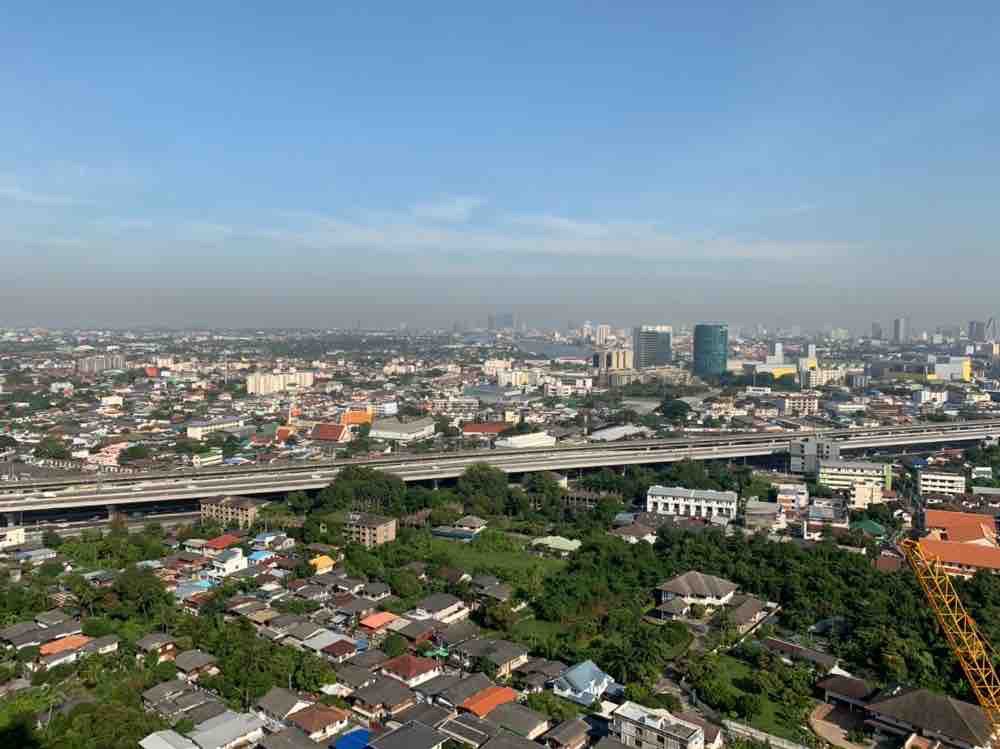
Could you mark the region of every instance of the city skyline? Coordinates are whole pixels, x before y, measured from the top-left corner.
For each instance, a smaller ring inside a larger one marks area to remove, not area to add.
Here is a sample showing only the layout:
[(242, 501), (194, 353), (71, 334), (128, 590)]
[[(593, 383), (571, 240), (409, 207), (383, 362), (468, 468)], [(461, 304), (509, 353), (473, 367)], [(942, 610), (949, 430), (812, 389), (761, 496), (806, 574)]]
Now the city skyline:
[[(999, 110), (988, 85), (996, 77), (995, 32), (986, 3), (969, 5), (965, 15), (913, 11), (911, 6), (817, 10), (793, 6), (582, 10), (572, 6), (467, 13), (446, 5), (418, 16), (306, 4), (292, 14), (214, 6), (197, 17), (65, 6), (54, 24), (29, 10), (11, 10), (0, 33), (6, 116), (0, 124), (0, 249), (8, 282), (0, 308), (2, 324), (110, 323), (311, 326), (355, 320), (362, 305), (372, 325), (443, 325), (485, 305), (522, 308), (540, 324), (590, 316), (626, 322), (645, 319), (767, 319), (818, 326), (834, 320), (859, 329), (911, 308), (916, 327), (929, 320), (991, 318), (998, 223), (989, 198), (1000, 152), (992, 122)], [(936, 288), (942, 266), (961, 295)]]

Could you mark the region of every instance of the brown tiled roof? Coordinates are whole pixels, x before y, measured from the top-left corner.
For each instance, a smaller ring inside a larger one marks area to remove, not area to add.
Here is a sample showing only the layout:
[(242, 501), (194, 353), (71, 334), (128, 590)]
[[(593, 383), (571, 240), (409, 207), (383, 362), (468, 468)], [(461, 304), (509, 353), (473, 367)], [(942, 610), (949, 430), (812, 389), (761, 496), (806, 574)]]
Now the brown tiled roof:
[(438, 663), (434, 659), (421, 657), (408, 654), (403, 654), (382, 664), (381, 669), (405, 680), (411, 679), (434, 670), (438, 668)]
[(332, 725), (345, 721), (348, 716), (347, 712), (335, 707), (315, 704), (298, 711), (289, 716), (287, 720), (307, 733), (311, 734), (322, 730)]

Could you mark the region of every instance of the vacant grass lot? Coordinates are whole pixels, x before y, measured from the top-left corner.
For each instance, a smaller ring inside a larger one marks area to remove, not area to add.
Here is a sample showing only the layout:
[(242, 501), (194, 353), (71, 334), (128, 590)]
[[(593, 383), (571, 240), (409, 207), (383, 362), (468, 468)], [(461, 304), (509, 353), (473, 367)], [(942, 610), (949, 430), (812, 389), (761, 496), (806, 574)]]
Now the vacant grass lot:
[[(751, 726), (760, 730), (798, 743), (801, 739), (798, 726), (790, 726), (782, 720), (777, 710), (777, 704), (770, 700), (766, 694), (760, 694), (761, 700), (761, 712), (748, 722)], [(752, 667), (743, 661), (728, 655), (724, 655), (719, 658), (720, 670), (735, 691), (742, 693), (744, 690), (740, 689), (739, 685), (745, 683), (750, 679), (752, 672)]]
[(523, 546), (519, 544), (516, 550), (502, 550), (482, 549), (475, 544), (436, 538), (430, 542), (434, 553), (448, 559), (450, 565), (472, 574), (483, 571), (491, 572), (500, 577), (520, 577), (534, 569), (538, 569), (543, 576), (562, 570), (566, 565), (565, 560), (539, 557), (532, 554)]

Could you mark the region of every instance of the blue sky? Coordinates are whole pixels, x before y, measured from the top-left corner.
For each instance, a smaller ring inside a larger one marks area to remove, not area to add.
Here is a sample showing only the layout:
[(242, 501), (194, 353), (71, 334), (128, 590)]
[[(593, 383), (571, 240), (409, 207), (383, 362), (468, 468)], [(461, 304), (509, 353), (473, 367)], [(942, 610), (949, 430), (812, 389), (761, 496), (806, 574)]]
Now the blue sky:
[(593, 316), (625, 324), (644, 318), (690, 320), (700, 316), (861, 324), (905, 311), (925, 324), (989, 314), (998, 259), (1000, 13), (994, 3), (968, 2), (957, 8), (927, 3), (508, 3), (484, 9), (462, 4), (236, 3), (215, 2), (142, 8), (126, 3), (5, 6), (0, 41), (0, 249), (12, 291), (0, 301), (0, 323), (115, 322), (331, 324), (358, 316), (380, 325), (403, 319), (419, 324), (485, 318), (487, 308), (524, 304), (543, 322)]

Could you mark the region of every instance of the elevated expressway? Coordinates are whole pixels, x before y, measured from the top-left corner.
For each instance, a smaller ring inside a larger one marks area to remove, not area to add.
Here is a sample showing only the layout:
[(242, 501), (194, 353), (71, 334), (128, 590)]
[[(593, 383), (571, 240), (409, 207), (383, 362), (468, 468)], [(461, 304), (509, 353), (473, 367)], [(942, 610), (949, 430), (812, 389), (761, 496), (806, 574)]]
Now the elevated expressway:
[(7, 513), (9, 523), (22, 512), (96, 508), (112, 510), (117, 506), (134, 506), (149, 503), (192, 501), (208, 496), (270, 494), (323, 488), (331, 483), (341, 468), (347, 465), (365, 465), (392, 473), (409, 482), (457, 478), (472, 464), (484, 461), (510, 474), (675, 462), (686, 459), (708, 460), (766, 456), (788, 452), (791, 440), (815, 435), (839, 441), (843, 450), (860, 450), (936, 444), (958, 444), (978, 441), (1000, 435), (1000, 420), (994, 421), (971, 421), (888, 428), (721, 435), (563, 447), (408, 455), (350, 461), (309, 461), (277, 466), (224, 467), (157, 473), (72, 478), (27, 482), (0, 487), (0, 513)]

